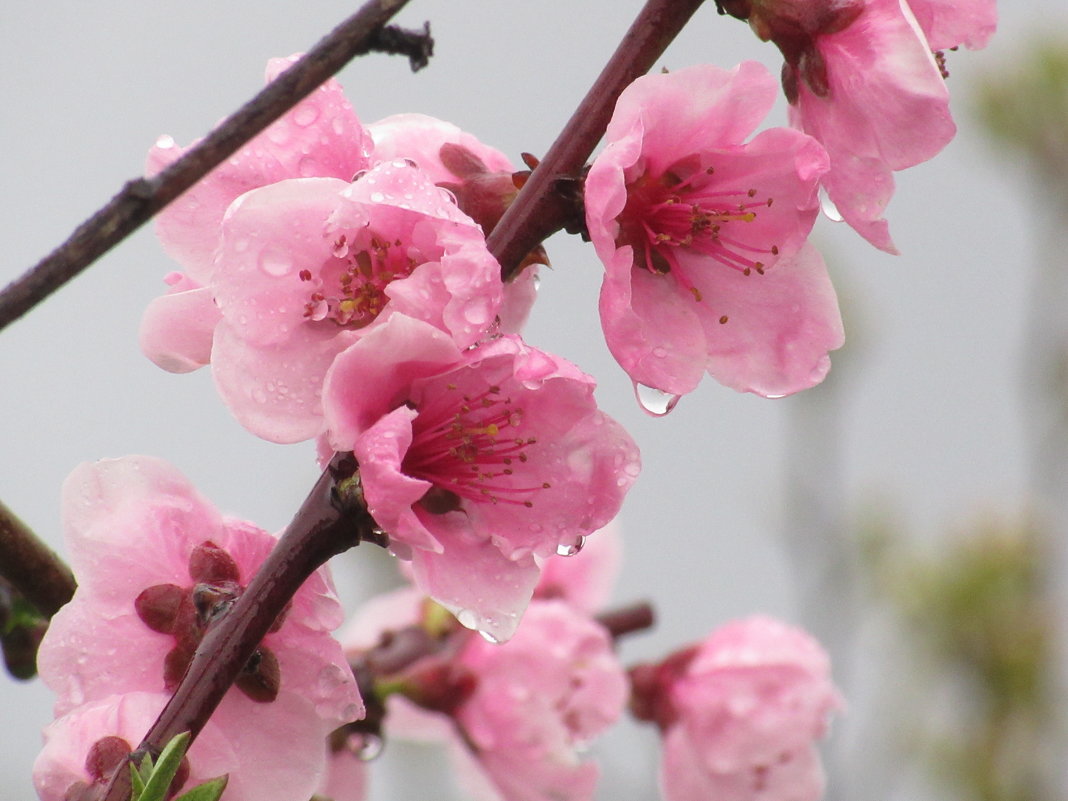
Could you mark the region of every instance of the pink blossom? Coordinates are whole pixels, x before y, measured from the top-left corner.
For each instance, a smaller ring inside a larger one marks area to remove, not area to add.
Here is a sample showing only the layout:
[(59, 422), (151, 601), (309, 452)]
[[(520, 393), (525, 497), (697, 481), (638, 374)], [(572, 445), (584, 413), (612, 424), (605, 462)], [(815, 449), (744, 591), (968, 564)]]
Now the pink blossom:
[[(290, 178), (331, 177), (349, 181), (359, 171), (369, 166), (372, 143), (336, 80), (330, 79), (156, 216), (156, 230), (164, 250), (181, 264), (186, 273), (168, 278), (169, 292), (153, 301), (146, 310), (141, 331), (141, 349), (162, 368), (174, 372), (188, 372), (209, 363), (212, 333), (219, 316), (209, 292), (203, 289), (210, 279), (223, 216), (230, 204), (245, 192)], [(148, 153), (146, 171), (150, 176), (161, 172), (198, 143), (182, 148), (170, 136), (162, 136)], [(266, 82), (272, 81), (300, 57), (270, 59), (266, 71)]]
[(803, 246), (818, 210), (817, 185), (828, 164), (824, 150), (811, 138), (789, 129), (772, 129), (744, 142), (773, 104), (777, 91), (775, 81), (761, 65), (747, 61), (729, 72), (707, 65), (638, 79), (621, 94), (606, 135), (607, 145), (589, 170), (585, 192), (587, 227), (606, 270), (600, 301), (601, 320), (611, 352), (635, 382), (677, 395), (693, 390), (706, 370), (720, 382), (741, 391), (779, 396), (812, 386), (822, 379), (829, 365), (827, 352), (841, 345), (843, 336), (835, 295), (817, 252)]
[[(240, 729), (225, 726), (214, 718), (209, 720), (188, 751), (186, 767), (180, 770), (178, 779), (185, 791), (207, 780), (227, 773), (229, 777), (224, 797), (229, 801), (291, 801), (295, 798), (307, 798), (316, 786), (322, 767), (322, 756), (305, 761), (306, 744), (319, 737), (319, 726), (295, 696), (279, 697), (280, 716), (285, 718), (285, 731), (255, 722), (246, 722)], [(169, 698), (167, 693), (131, 692), (89, 701), (44, 728), (44, 746), (33, 767), (33, 780), (41, 801), (80, 801), (83, 792), (100, 789), (119, 760), (137, 746)], [(290, 750), (290, 740), (296, 743), (296, 750)], [(317, 750), (323, 751), (320, 738)]]
[[(896, 253), (883, 213), (895, 189), (892, 173), (931, 159), (953, 138), (956, 129), (950, 114), (948, 91), (929, 44), (904, 0), (727, 0), (729, 11), (745, 19), (762, 39), (775, 41), (785, 56), (783, 83), (790, 105), (790, 122), (819, 140), (830, 154), (831, 168), (822, 182), (842, 218), (877, 248)], [(942, 29), (962, 18), (969, 3), (953, 3), (955, 12), (946, 16), (939, 0), (918, 0), (914, 5), (934, 28)]]
[(568, 362), (525, 345), (517, 336), (504, 336), (461, 352), (452, 340), (428, 324), (396, 314), (338, 356), (326, 377), (323, 402), (331, 449), (355, 452), (370, 513), (389, 536), (394, 553), (411, 558), (417, 586), (459, 616), (461, 622), (503, 640), (511, 635), (538, 579), (537, 557), (546, 557), (609, 522), (639, 470), (637, 449), (622, 427), (598, 410), (592, 396), (594, 381)]
[(816, 801), (823, 794), (824, 778), (814, 741), (825, 734), (829, 713), (841, 704), (830, 678), (829, 660), (820, 646), (805, 632), (766, 617), (754, 617), (723, 626), (698, 645), (675, 654), (657, 666), (641, 666), (631, 670), (636, 714), (659, 724), (663, 737), (661, 782), (667, 801), (758, 801)]
[(337, 354), (379, 322), (398, 312), (425, 321), (447, 333), (461, 348), (473, 344), (493, 323), (502, 298), (499, 266), (487, 250), (482, 232), (419, 170), (401, 161), (379, 164), (350, 185), (333, 179), (288, 180), (244, 194), (231, 208), (223, 224), (220, 250), (211, 285), (222, 318), (214, 333), (212, 364), (218, 390), (239, 421), (255, 434), (275, 442), (295, 442), (321, 433), (322, 415), (319, 398), (324, 375)]
[[(246, 522), (224, 518), (170, 465), (147, 457), (130, 457), (78, 466), (63, 487), (64, 534), (72, 566), (79, 583), (74, 598), (53, 619), (38, 653), (39, 675), (58, 695), (56, 713), (63, 716), (83, 704), (121, 693), (173, 691), (209, 622), (227, 611), (275, 543), (274, 537)], [(255, 761), (282, 750), (309, 768), (312, 792), (324, 760), (323, 738), (337, 726), (363, 716), (363, 706), (340, 646), (329, 634), (343, 619), (325, 568), (306, 581), (268, 635), (236, 686), (227, 693), (212, 719), (236, 748), (245, 731), (256, 732), (249, 755)]]
[[(367, 129), (374, 141), (376, 160), (411, 159), (435, 181), (453, 193), (461, 210), (474, 219), (488, 235), (518, 193), (513, 176), (515, 168), (504, 154), (450, 123), (423, 114), (408, 113), (394, 115), (369, 125)], [(503, 304), (498, 311), (501, 332), (518, 333), (526, 321), (536, 296), (537, 266), (532, 264), (504, 285)], [(544, 257), (539, 248), (538, 257)]]
[(980, 49), (985, 47), (997, 26), (996, 0), (968, 0), (964, 2), (957, 0), (907, 0), (909, 6), (921, 28), (932, 50), (939, 51), (954, 48), (962, 44), (971, 49)]
[[(369, 167), (373, 144), (369, 134), (364, 130), (337, 80), (331, 78), (156, 216), (157, 232), (165, 250), (187, 270), (191, 279), (203, 284), (209, 278), (218, 241), (218, 230), (227, 209), (234, 200), (247, 191), (291, 178), (331, 177), (349, 181), (358, 171)], [(163, 136), (149, 152), (146, 165), (149, 176), (160, 172), (197, 144), (184, 148), (176, 145), (171, 137)], [(299, 58), (299, 54), (284, 58), (271, 59), (266, 67), (265, 82), (271, 82)]]

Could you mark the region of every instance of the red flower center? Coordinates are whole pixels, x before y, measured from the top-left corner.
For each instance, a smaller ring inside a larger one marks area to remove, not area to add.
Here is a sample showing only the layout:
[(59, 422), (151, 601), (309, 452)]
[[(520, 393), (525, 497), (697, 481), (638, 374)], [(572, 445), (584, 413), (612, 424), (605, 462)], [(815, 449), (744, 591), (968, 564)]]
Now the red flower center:
[[(421, 261), (415, 259), (399, 239), (391, 243), (371, 232), (366, 247), (356, 247), (343, 233), (334, 244), (333, 253), (337, 261), (323, 268), (322, 274), (324, 287), (311, 294), (305, 305), (304, 317), (312, 321), (331, 320), (338, 325), (353, 328), (362, 328), (377, 318), (389, 300), (384, 291), (390, 282), (408, 276)], [(313, 276), (310, 270), (304, 269), (297, 274), (302, 281), (311, 281)], [(333, 291), (326, 291), (326, 284), (333, 285)]]
[(697, 156), (682, 159), (657, 178), (645, 175), (627, 187), (627, 203), (619, 218), (620, 232), (617, 244), (633, 246), (635, 265), (657, 274), (671, 274), (701, 302), (701, 294), (681, 268), (677, 255), (679, 249), (697, 252), (719, 263), (748, 275), (754, 272), (763, 273), (767, 255), (777, 255), (779, 247), (761, 248), (748, 244), (741, 228), (756, 219), (762, 210), (771, 207), (773, 200), (754, 188), (725, 188), (714, 178), (714, 167), (699, 168), (693, 163)]

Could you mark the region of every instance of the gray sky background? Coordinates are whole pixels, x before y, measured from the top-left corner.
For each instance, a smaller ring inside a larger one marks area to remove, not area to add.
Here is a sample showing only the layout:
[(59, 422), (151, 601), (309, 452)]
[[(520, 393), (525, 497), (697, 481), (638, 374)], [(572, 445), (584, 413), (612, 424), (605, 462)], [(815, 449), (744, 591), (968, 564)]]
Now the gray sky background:
[[(902, 174), (888, 216), (902, 257), (879, 254), (846, 227), (821, 220), (816, 232), (847, 308), (847, 358), (837, 357), (834, 375), (847, 404), (841, 419), (846, 505), (882, 500), (899, 508), (902, 525), (924, 539), (983, 512), (1013, 514), (1026, 504), (1019, 352), (1029, 290), (1034, 206), (1023, 170), (978, 137), (966, 111), (971, 77), (1005, 59), (1043, 12), (1065, 14), (1060, 0), (1003, 5), (1001, 32), (987, 51), (949, 54), (960, 135), (937, 160)], [(0, 37), (6, 65), (0, 73), (0, 242), (0, 282), (6, 283), (40, 258), (141, 169), (146, 149), (164, 132), (186, 145), (258, 90), (267, 58), (305, 50), (356, 6), (320, 0), (292, 3), (193, 0), (182, 5), (128, 1), (35, 3), (13, 0), (4, 6)], [(0, 353), (6, 412), (0, 416), (0, 498), (59, 548), (58, 491), (63, 478), (81, 461), (138, 452), (173, 461), (218, 507), (275, 531), (284, 526), (317, 475), (310, 446), (275, 446), (246, 435), (218, 401), (207, 370), (191, 376), (166, 375), (141, 356), (135, 336), (144, 305), (163, 290), (162, 276), (173, 268), (147, 227), (2, 335)], [(654, 658), (727, 620), (760, 610), (800, 622), (791, 563), (783, 549), (782, 478), (787, 418), (796, 399), (767, 401), (706, 382), (665, 419), (650, 419), (635, 404), (629, 381), (607, 353), (595, 313), (601, 268), (590, 246), (560, 236), (548, 244), (555, 269), (544, 274), (539, 303), (525, 336), (531, 343), (567, 356), (600, 380), (599, 403), (627, 426), (643, 450), (644, 470), (621, 515), (628, 558), (616, 600), (655, 599), (660, 627), (624, 648), (625, 659)], [(340, 76), (362, 121), (413, 110), (448, 119), (509, 154), (544, 152), (640, 7), (638, 0), (414, 0), (399, 21), (414, 26), (431, 19), (438, 50), (429, 68), (413, 77), (403, 61), (380, 56), (355, 61)], [(33, 798), (29, 775), (52, 700), (39, 682), (21, 686), (3, 677), (0, 689), (0, 801)], [(670, 68), (757, 58), (778, 71), (778, 53), (708, 4), (661, 62)], [(602, 747), (607, 776), (601, 797), (654, 798), (656, 755), (651, 734), (631, 727)], [(371, 580), (360, 565), (375, 560), (364, 552), (345, 559), (334, 569), (350, 598)], [(875, 637), (860, 665), (879, 664), (881, 643)], [(870, 726), (856, 707), (839, 730)], [(404, 797), (379, 780), (374, 798)], [(785, 121), (784, 101), (772, 121)]]

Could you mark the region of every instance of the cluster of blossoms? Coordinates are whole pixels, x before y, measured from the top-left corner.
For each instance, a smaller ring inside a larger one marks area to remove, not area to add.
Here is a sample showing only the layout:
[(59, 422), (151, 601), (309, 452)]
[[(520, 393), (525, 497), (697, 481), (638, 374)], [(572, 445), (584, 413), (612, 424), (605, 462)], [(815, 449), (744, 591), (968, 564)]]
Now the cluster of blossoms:
[[(334, 81), (328, 81), (161, 214), (158, 231), (164, 247), (182, 266), (143, 317), (141, 347), (161, 368), (184, 373), (210, 364), (218, 392), (237, 420), (258, 437), (283, 444), (315, 439), (324, 464), (336, 452), (354, 454), (360, 497), (413, 586), (367, 606), (339, 644), (329, 635), (342, 618), (324, 570), (295, 595), (189, 752), (181, 784), (229, 772), (228, 799), (362, 798), (364, 765), (354, 755), (370, 735), (433, 737), (448, 742), (466, 782), (479, 797), (522, 801), (589, 800), (599, 774), (583, 751), (626, 708), (660, 728), (664, 743), (662, 786), (669, 801), (774, 799), (816, 801), (824, 783), (814, 745), (839, 701), (824, 652), (805, 633), (759, 616), (730, 625), (657, 663), (625, 671), (614, 653), (614, 631), (596, 616), (610, 584), (612, 541), (604, 532), (639, 473), (638, 449), (624, 429), (595, 406), (593, 379), (569, 362), (525, 343), (519, 334), (533, 304), (539, 246), (507, 284), (485, 241), (526, 177), (501, 153), (446, 122), (410, 113), (363, 126)], [(698, 66), (638, 79), (620, 95), (602, 150), (586, 173), (581, 217), (605, 271), (599, 311), (609, 349), (637, 386), (660, 394), (666, 409), (707, 373), (736, 390), (777, 398), (820, 383), (844, 337), (836, 298), (822, 258), (808, 240), (825, 192), (842, 217), (874, 246), (893, 251), (883, 212), (893, 190), (891, 173), (932, 157), (953, 135), (939, 49), (984, 44), (994, 25), (993, 0), (720, 0), (717, 5), (781, 48), (792, 127), (756, 131), (780, 90), (762, 65)], [(35, 774), (44, 801), (89, 799), (155, 718), (212, 626), (226, 615), (275, 540), (249, 523), (222, 518), (173, 468), (145, 457), (79, 467), (65, 487), (63, 515), (79, 594), (53, 621), (40, 653), (40, 673), (60, 697)], [(149, 154), (149, 173), (161, 171), (185, 151), (165, 136)], [(398, 641), (419, 645), (400, 663), (386, 658)], [(564, 562), (589, 537), (599, 555)], [(267, 67), (270, 81), (294, 59), (278, 59)], [(373, 715), (361, 723), (364, 710), (354, 671)]]

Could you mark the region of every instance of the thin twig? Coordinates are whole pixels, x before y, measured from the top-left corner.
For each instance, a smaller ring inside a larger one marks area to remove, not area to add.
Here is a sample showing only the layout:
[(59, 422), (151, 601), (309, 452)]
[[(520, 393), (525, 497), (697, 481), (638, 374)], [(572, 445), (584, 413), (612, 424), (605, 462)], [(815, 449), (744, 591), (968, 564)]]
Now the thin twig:
[(704, 0), (648, 0), (596, 81), (488, 238), (489, 249), (501, 264), (503, 277), (507, 279), (515, 274), (524, 256), (548, 236), (562, 228), (569, 219), (574, 206), (568, 192), (603, 135), (620, 94), (632, 81), (648, 72)]
[(421, 34), (391, 29), (387, 35), (382, 28), (409, 0), (371, 0), (308, 51), (304, 56), (165, 170), (151, 178), (131, 179), (113, 199), (75, 230), (68, 240), (0, 292), (0, 330), (16, 320), (129, 235), (343, 67), (353, 57), (378, 49), (408, 56), (414, 70), (425, 64), (433, 45), (427, 32)]
[(0, 502), (0, 575), (44, 616), (50, 618), (72, 597), (76, 586), (74, 578), (70, 570), (57, 555), (28, 528), (7, 506)]

